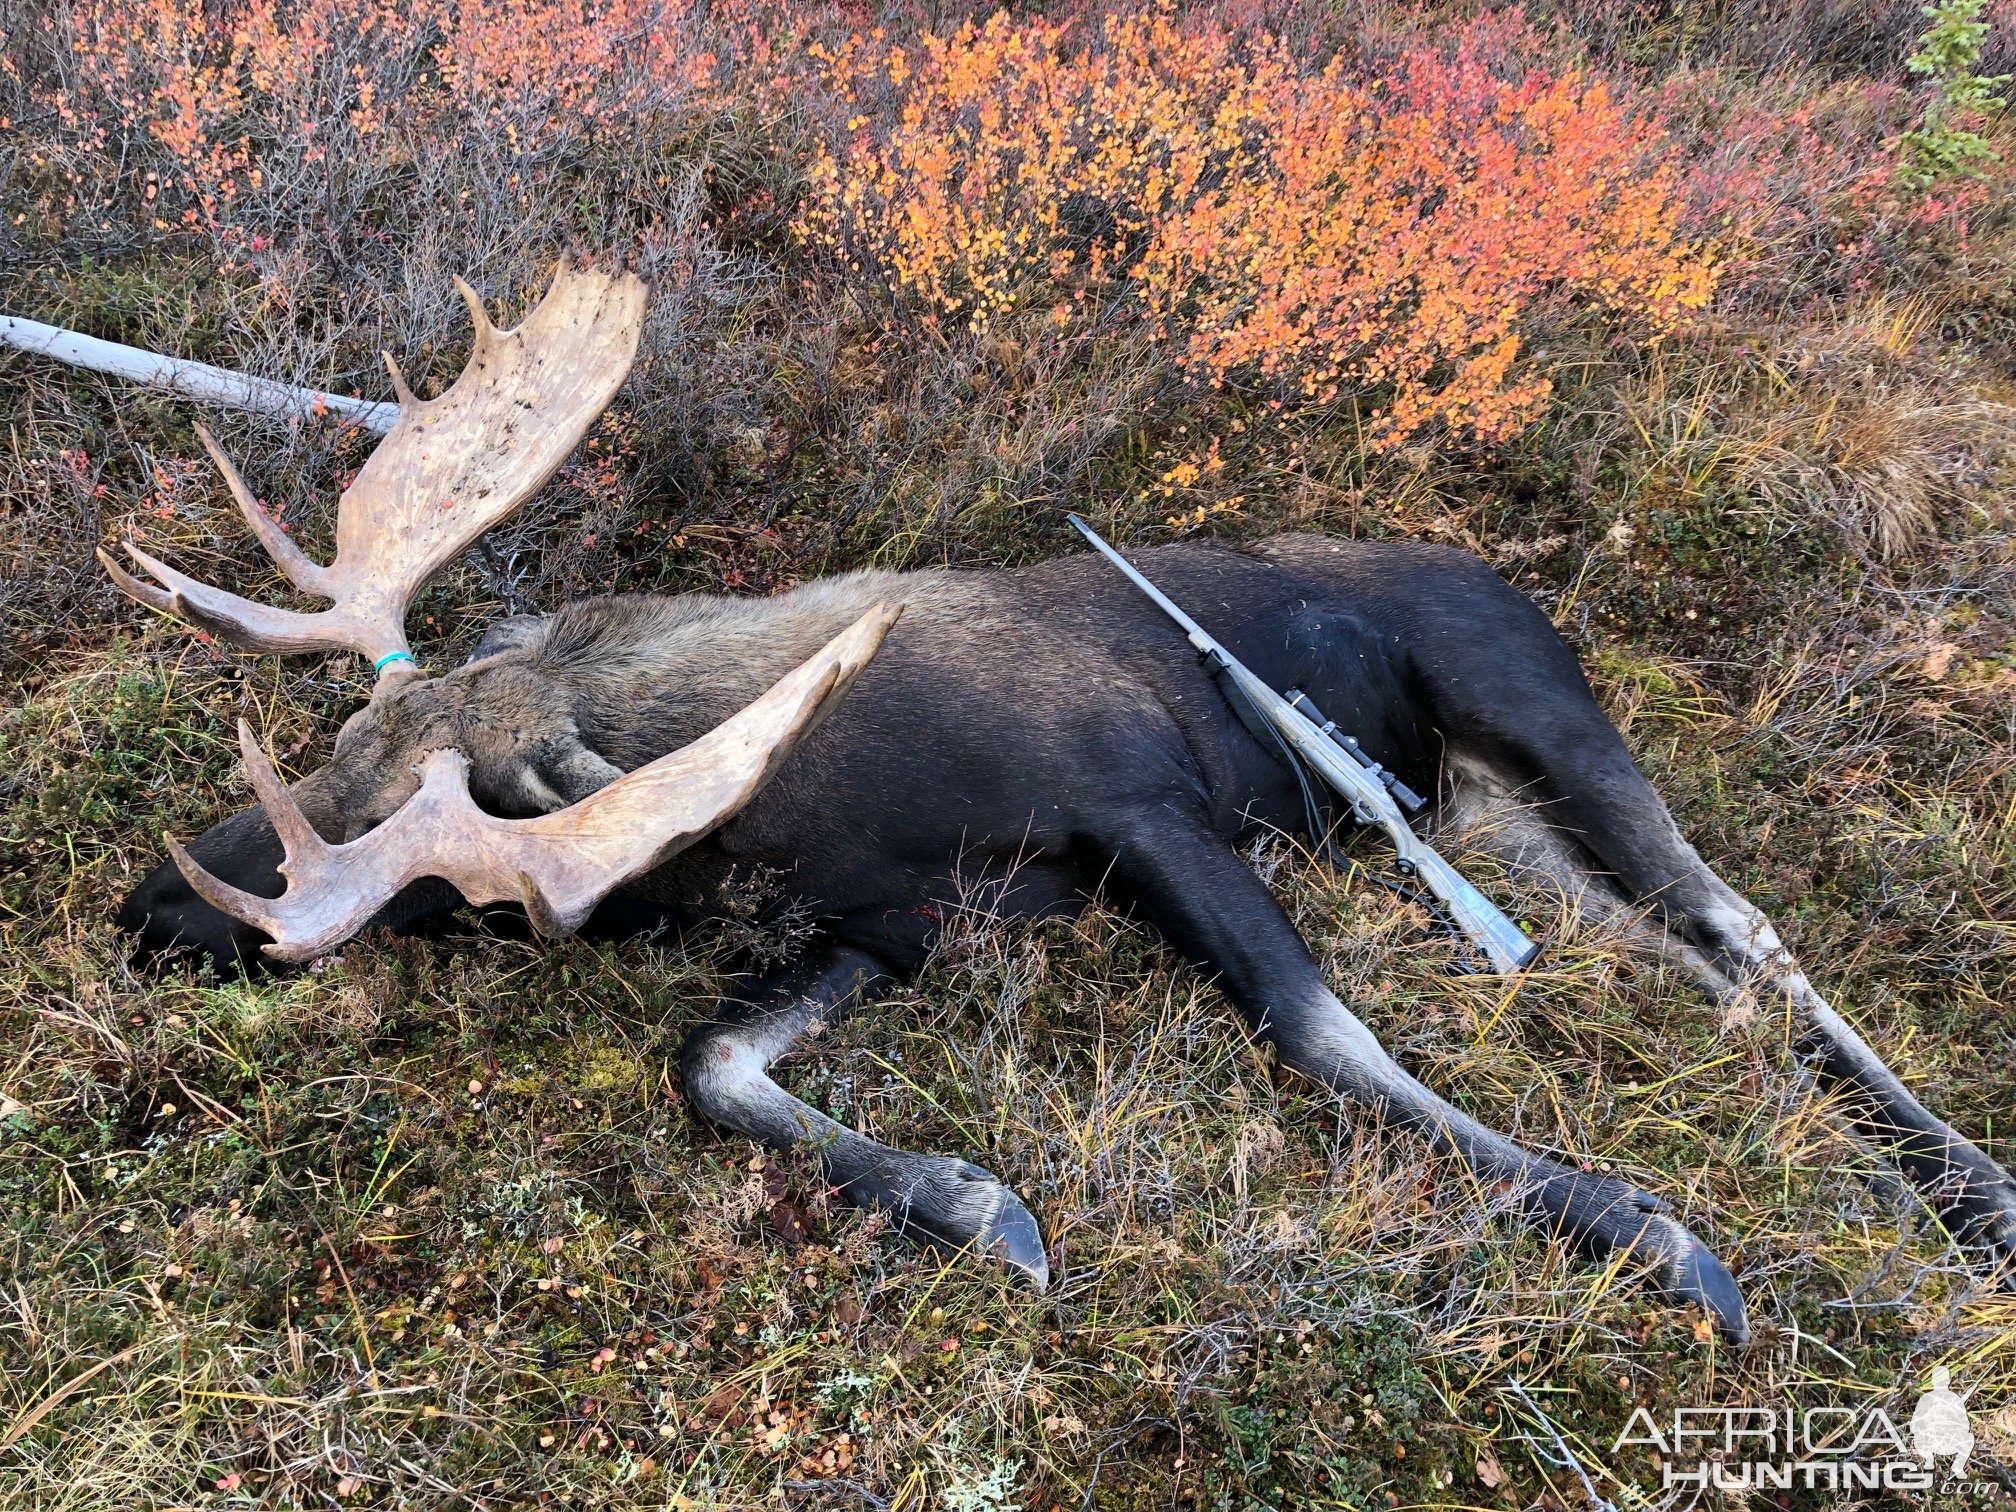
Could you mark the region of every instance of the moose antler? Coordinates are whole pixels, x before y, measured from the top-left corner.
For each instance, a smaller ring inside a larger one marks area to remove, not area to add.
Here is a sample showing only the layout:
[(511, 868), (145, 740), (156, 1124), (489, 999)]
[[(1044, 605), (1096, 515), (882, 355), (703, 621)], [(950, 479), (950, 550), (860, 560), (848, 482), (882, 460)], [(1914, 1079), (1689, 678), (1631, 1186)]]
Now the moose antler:
[(171, 836), (167, 849), (194, 890), (214, 906), (274, 937), (263, 949), (280, 960), (305, 961), (347, 940), (405, 885), (426, 875), (448, 880), (469, 903), (521, 902), (538, 932), (556, 938), (575, 931), (607, 893), (702, 838), (740, 810), (776, 771), (793, 748), (838, 702), (875, 654), (902, 609), (883, 605), (871, 610), (754, 702), (695, 742), (622, 776), (587, 798), (550, 814), (517, 820), (485, 815), (468, 795), (466, 757), (451, 748), (431, 751), (417, 765), (419, 791), (385, 822), (353, 842), (333, 845), (321, 839), (296, 804), (244, 720), (239, 735), (249, 777), (284, 846), (287, 889), (277, 900), (258, 897), (213, 877)]
[(98, 558), (120, 589), (147, 606), (180, 617), (250, 649), (277, 651), (349, 648), (373, 660), (383, 677), (403, 678), (413, 671), (403, 618), (416, 591), (457, 554), (535, 495), (611, 401), (634, 361), (648, 295), (639, 278), (572, 270), (563, 259), (540, 305), (517, 328), (502, 332), (491, 324), (478, 297), (459, 277), (455, 282), (471, 312), (476, 336), (469, 362), (450, 390), (433, 400), (416, 399), (389, 354), (385, 356), (398, 400), (399, 419), (339, 500), (336, 558), (326, 567), (309, 559), (264, 511), (206, 429), (198, 432), (256, 536), (296, 588), (334, 601), (330, 609), (305, 614), (259, 604), (182, 575), (128, 541), (124, 548), (162, 587), (142, 582), (100, 549)]

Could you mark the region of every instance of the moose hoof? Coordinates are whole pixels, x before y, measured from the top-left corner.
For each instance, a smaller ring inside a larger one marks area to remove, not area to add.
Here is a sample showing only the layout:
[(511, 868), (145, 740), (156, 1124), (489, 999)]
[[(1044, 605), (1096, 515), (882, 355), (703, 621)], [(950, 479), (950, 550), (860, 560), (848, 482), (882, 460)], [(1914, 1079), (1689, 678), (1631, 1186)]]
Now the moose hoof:
[(1535, 1214), (1573, 1238), (1584, 1253), (1601, 1260), (1622, 1252), (1653, 1267), (1652, 1282), (1672, 1300), (1699, 1305), (1730, 1344), (1746, 1344), (1751, 1339), (1745, 1304), (1733, 1277), (1717, 1257), (1670, 1214), (1670, 1205), (1656, 1196), (1617, 1178), (1560, 1170), (1536, 1187), (1529, 1199)]
[(1034, 1218), (1022, 1201), (984, 1169), (963, 1161), (942, 1157), (926, 1157), (921, 1179), (908, 1183), (901, 1203), (880, 1203), (891, 1211), (899, 1230), (908, 1237), (945, 1249), (965, 1252), (997, 1261), (1039, 1291), (1047, 1288), (1049, 1269), (1041, 1233)]
[(1966, 1189), (1958, 1198), (1944, 1205), (1942, 1216), (1957, 1238), (1998, 1269), (2002, 1286), (2016, 1290), (2016, 1181), (1984, 1157), (1980, 1163), (1986, 1170), (1966, 1170)]
[(1000, 1188), (1001, 1205), (976, 1242), (976, 1249), (1022, 1277), (1032, 1289), (1040, 1293), (1047, 1289), (1049, 1274), (1048, 1260), (1041, 1233), (1033, 1216), (1019, 1199), (1005, 1188)]
[(1660, 1289), (1678, 1301), (1700, 1305), (1729, 1344), (1747, 1345), (1751, 1337), (1745, 1302), (1733, 1277), (1724, 1264), (1690, 1232), (1672, 1219), (1659, 1217), (1649, 1223), (1640, 1244), (1658, 1256), (1661, 1261), (1657, 1276)]

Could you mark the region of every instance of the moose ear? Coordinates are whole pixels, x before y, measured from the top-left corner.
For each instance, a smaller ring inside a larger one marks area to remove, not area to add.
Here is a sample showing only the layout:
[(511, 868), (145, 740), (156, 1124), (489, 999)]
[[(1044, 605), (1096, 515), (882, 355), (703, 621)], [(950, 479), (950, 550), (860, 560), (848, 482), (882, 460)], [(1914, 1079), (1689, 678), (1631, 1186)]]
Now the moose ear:
[(536, 781), (556, 797), (550, 809), (571, 806), (623, 776), (622, 769), (609, 762), (589, 747), (575, 731), (570, 730), (566, 739), (549, 744), (542, 750), (536, 763)]
[(545, 616), (527, 614), (507, 617), (488, 626), (466, 662), (471, 663), (530, 644), (537, 636), (545, 623)]

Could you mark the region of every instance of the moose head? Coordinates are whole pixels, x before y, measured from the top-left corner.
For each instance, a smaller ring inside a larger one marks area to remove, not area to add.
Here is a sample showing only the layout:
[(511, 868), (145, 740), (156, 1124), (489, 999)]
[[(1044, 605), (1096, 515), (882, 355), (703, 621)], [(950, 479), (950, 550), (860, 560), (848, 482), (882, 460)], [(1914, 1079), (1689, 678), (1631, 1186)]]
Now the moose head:
[[(400, 417), (339, 500), (336, 559), (316, 564), (270, 519), (207, 430), (198, 432), (254, 533), (295, 587), (333, 601), (329, 609), (307, 614), (262, 605), (187, 577), (128, 541), (126, 551), (157, 583), (141, 581), (101, 550), (104, 568), (132, 598), (254, 651), (352, 650), (373, 661), (374, 695), (340, 731), (333, 763), (290, 793), (244, 721), (239, 732), (246, 771), (283, 852), (284, 894), (266, 898), (215, 877), (171, 837), (168, 847), (189, 888), (219, 911), (272, 937), (263, 950), (280, 960), (304, 961), (345, 941), (412, 882), (436, 877), (472, 903), (518, 902), (543, 935), (576, 931), (604, 896), (722, 825), (746, 804), (870, 662), (901, 610), (878, 604), (734, 716), (687, 745), (625, 773), (587, 746), (566, 712), (534, 688), (481, 687), (481, 664), (452, 679), (425, 679), (410, 650), (403, 622), (414, 594), (459, 553), (534, 497), (616, 394), (635, 359), (648, 293), (638, 278), (572, 269), (562, 261), (542, 302), (517, 329), (497, 330), (470, 287), (457, 280), (476, 327), (471, 359), (452, 387), (435, 400), (416, 399), (388, 354)], [(485, 720), (485, 710), (511, 708), (510, 720)]]

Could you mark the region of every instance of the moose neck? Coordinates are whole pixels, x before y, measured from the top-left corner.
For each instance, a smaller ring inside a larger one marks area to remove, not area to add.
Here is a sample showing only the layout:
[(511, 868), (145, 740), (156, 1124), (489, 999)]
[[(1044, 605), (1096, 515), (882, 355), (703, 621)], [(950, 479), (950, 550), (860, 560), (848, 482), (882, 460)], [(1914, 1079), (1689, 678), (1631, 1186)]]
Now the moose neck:
[(628, 770), (697, 738), (745, 706), (876, 603), (914, 597), (930, 573), (863, 571), (810, 582), (769, 599), (746, 599), (707, 595), (609, 597), (569, 604), (546, 621), (538, 638), (527, 648), (532, 664), (568, 692), (576, 722), (592, 746), (608, 760)]

